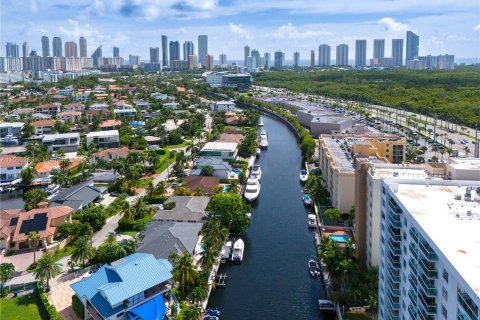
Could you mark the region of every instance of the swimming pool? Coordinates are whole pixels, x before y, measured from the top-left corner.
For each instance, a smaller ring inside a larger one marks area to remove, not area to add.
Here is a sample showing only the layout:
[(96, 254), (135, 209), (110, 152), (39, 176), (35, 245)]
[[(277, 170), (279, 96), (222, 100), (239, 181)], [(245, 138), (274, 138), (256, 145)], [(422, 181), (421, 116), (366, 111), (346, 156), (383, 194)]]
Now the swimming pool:
[(330, 234), (329, 237), (332, 240), (336, 242), (343, 243), (345, 243), (349, 241), (349, 237), (348, 235), (344, 235)]
[(241, 172), (241, 170), (237, 169), (233, 169), (232, 172), (233, 173), (237, 174), (238, 176)]
[(224, 185), (223, 189), (223, 193), (226, 193), (230, 191), (231, 189), (231, 185)]

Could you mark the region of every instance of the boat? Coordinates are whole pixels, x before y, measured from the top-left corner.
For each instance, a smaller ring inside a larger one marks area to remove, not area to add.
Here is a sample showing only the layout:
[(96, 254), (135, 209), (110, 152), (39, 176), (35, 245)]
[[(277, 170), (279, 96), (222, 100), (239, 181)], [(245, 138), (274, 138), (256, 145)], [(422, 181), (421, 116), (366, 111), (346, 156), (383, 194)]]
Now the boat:
[(258, 179), (254, 178), (249, 178), (247, 181), (245, 189), (244, 196), (247, 201), (251, 202), (255, 201), (258, 197), (260, 192), (261, 186)]
[(310, 194), (308, 193), (304, 193), (303, 196), (303, 200), (304, 204), (308, 206), (312, 205), (312, 198)]
[(52, 184), (50, 185), (46, 188), (46, 191), (49, 196), (50, 195), (57, 193), (60, 190), (60, 186), (57, 184)]
[(260, 147), (266, 149), (264, 148), (268, 148), (268, 140), (266, 139), (261, 139), (260, 143)]
[(217, 309), (207, 309), (205, 310), (205, 314), (206, 316), (210, 316), (219, 317), (221, 315), (221, 311)]
[(232, 241), (227, 241), (223, 247), (222, 248), (221, 253), (221, 257), (220, 262), (223, 263), (224, 263), (230, 259), (233, 249), (233, 245)]
[(254, 178), (260, 180), (261, 180), (262, 173), (261, 169), (259, 165), (253, 165), (251, 169), (250, 178)]
[(321, 273), (320, 268), (317, 262), (311, 259), (310, 261), (309, 259), (308, 266), (311, 277), (319, 278), (317, 277), (319, 277)]
[(260, 117), (258, 124), (259, 127), (263, 127), (264, 126), (263, 119), (264, 118)]
[(309, 214), (308, 217), (308, 224), (309, 228), (316, 228), (317, 226), (317, 222), (315, 214)]
[(232, 260), (235, 264), (239, 264), (241, 263), (243, 259), (244, 249), (244, 243), (242, 239), (240, 238), (234, 242)]
[(18, 139), (11, 134), (9, 134), (5, 136), (1, 138), (0, 137), (0, 142), (6, 144), (16, 144), (18, 143)]
[(260, 148), (256, 148), (256, 155), (259, 156), (260, 156), (261, 152), (261, 149)]
[(302, 182), (306, 182), (308, 179), (308, 174), (307, 170), (303, 169), (300, 172), (300, 181)]

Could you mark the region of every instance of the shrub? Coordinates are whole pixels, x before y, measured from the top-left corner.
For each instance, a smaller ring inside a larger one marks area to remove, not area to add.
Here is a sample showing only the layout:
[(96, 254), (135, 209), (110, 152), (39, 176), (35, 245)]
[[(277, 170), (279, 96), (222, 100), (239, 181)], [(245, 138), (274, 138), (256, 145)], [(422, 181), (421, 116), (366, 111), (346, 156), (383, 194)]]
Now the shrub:
[(152, 221), (152, 215), (146, 215), (146, 216), (142, 218), (137, 220), (125, 219), (125, 217), (121, 218), (118, 223), (118, 227), (120, 231), (141, 231), (145, 229), (148, 222)]
[(146, 203), (151, 204), (161, 204), (165, 202), (168, 197), (167, 196), (159, 195), (155, 195), (157, 196), (149, 197), (145, 197), (145, 199)]
[(167, 210), (171, 210), (176, 207), (176, 202), (172, 201), (172, 202), (165, 203), (164, 205), (164, 209)]
[(41, 286), (38, 286), (38, 292), (44, 306), (48, 314), (48, 316), (49, 320), (63, 320), (59, 313), (53, 305), (51, 305), (46, 294)]
[(76, 295), (73, 295), (72, 298), (72, 305), (73, 309), (76, 314), (80, 319), (84, 319), (84, 306)]

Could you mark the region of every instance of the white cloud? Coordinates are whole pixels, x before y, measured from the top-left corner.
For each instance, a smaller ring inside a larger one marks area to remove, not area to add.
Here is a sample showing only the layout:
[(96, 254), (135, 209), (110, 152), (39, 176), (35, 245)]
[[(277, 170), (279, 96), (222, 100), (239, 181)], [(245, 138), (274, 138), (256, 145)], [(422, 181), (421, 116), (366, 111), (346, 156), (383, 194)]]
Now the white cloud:
[(286, 39), (312, 39), (324, 36), (332, 36), (334, 33), (324, 30), (300, 30), (291, 23), (288, 23), (281, 26), (274, 32), (272, 36), (279, 39), (285, 38)]
[(431, 36), (426, 42), (428, 45), (437, 46), (441, 45), (445, 42), (443, 40), (435, 36)]
[(408, 29), (408, 25), (400, 22), (398, 22), (394, 19), (390, 17), (384, 17), (378, 21), (378, 25), (385, 31), (395, 31), (393, 32), (405, 31)]
[(459, 34), (452, 34), (447, 36), (447, 39), (450, 39), (456, 41), (469, 41), (470, 39), (466, 37), (458, 35)]
[(476, 25), (473, 29), (475, 31), (480, 31), (480, 24)]
[(251, 37), (248, 31), (240, 24), (229, 23), (229, 29), (230, 33), (234, 34), (234, 35), (242, 37), (246, 39), (250, 39)]

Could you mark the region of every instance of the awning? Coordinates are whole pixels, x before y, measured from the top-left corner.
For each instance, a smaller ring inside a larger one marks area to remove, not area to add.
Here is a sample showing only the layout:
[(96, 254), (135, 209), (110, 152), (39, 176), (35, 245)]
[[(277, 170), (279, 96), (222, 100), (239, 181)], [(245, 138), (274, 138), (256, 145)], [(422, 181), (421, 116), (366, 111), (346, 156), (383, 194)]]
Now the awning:
[(166, 306), (164, 300), (163, 295), (159, 295), (154, 298), (128, 311), (128, 315), (131, 320), (137, 319), (148, 320), (162, 320), (164, 315), (166, 311)]

